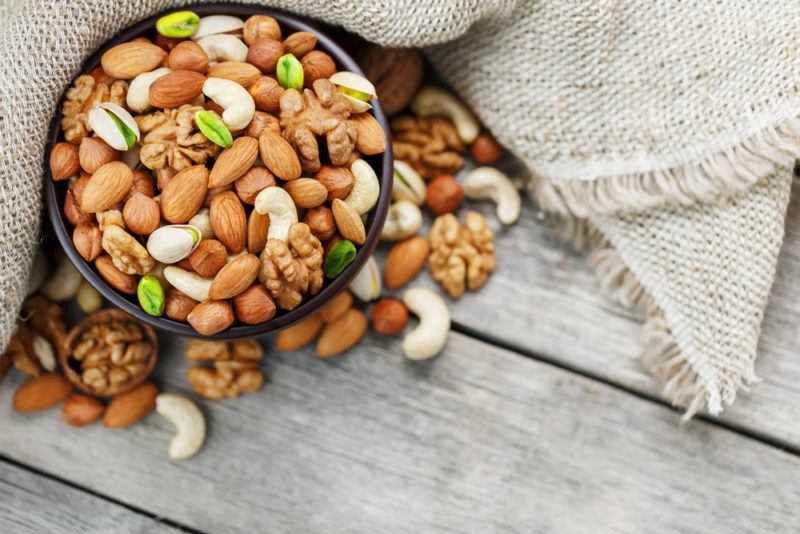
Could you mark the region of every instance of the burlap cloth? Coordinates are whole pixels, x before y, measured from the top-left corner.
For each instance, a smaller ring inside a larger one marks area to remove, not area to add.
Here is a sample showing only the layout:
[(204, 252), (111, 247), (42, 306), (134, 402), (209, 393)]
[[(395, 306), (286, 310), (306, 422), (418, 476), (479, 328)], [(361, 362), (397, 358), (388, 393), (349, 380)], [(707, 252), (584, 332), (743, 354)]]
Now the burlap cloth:
[[(800, 66), (796, 29), (800, 20), (800, 4), (794, 0), (660, 1), (635, 0), (575, 1), (509, 0), (345, 1), (289, 0), (268, 2), (272, 6), (340, 25), (372, 41), (393, 46), (422, 46), (436, 68), (503, 143), (532, 170), (531, 190), (542, 209), (559, 215), (575, 243), (591, 241), (602, 286), (625, 303), (646, 308), (645, 361), (665, 382), (665, 396), (692, 414), (703, 408), (714, 414), (733, 401), (739, 388), (755, 380), (753, 368), (760, 326), (782, 240), (793, 158), (800, 148), (800, 98), (796, 81)], [(0, 0), (0, 319), (0, 343), (6, 344), (22, 297), (36, 243), (45, 136), (57, 99), (85, 57), (118, 31), (136, 21), (181, 2), (93, 0)]]

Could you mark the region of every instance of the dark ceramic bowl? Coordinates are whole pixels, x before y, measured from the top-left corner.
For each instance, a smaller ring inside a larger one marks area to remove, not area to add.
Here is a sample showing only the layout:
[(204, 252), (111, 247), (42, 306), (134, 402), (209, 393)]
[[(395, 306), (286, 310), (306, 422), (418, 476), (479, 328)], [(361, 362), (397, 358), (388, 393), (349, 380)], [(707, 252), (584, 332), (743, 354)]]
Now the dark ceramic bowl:
[[(60, 244), (83, 277), (114, 305), (145, 323), (161, 330), (181, 335), (211, 339), (229, 339), (242, 338), (279, 330), (307, 317), (344, 289), (365, 264), (376, 247), (391, 199), (393, 172), (391, 145), (387, 119), (378, 101), (372, 101), (374, 115), (383, 128), (387, 139), (387, 148), (384, 154), (364, 158), (372, 165), (379, 177), (381, 190), (378, 202), (368, 217), (366, 242), (358, 251), (355, 261), (338, 277), (332, 280), (327, 280), (322, 290), (292, 311), (279, 311), (272, 320), (256, 325), (236, 325), (213, 336), (200, 336), (190, 325), (163, 317), (151, 317), (141, 309), (135, 297), (122, 294), (106, 283), (91, 263), (85, 261), (76, 250), (71, 239), (72, 228), (65, 219), (63, 208), (68, 181), (56, 182), (52, 180), (47, 163), (50, 151), (61, 138), (60, 125), (61, 109), (64, 98), (62, 94), (50, 131), (48, 149), (45, 155), (45, 193), (48, 215)], [(290, 15), (261, 7), (226, 4), (210, 4), (181, 8), (191, 10), (202, 16), (217, 14), (229, 14), (245, 18), (257, 14), (269, 15), (278, 20), (286, 35), (295, 31), (313, 32), (318, 38), (317, 48), (329, 54), (341, 69), (363, 74), (353, 59), (329, 37), (317, 29)], [(100, 64), (101, 55), (109, 48), (142, 35), (153, 37), (156, 20), (166, 12), (142, 21), (123, 31), (95, 52), (84, 64), (80, 73), (89, 73)]]

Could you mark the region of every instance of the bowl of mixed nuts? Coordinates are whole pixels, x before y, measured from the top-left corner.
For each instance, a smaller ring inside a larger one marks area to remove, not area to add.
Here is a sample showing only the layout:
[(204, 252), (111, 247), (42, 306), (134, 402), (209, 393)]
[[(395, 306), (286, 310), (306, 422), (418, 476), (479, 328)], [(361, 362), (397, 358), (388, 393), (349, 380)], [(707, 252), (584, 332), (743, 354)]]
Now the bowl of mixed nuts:
[(58, 239), (78, 271), (114, 305), (149, 325), (183, 335), (235, 339), (277, 330), (308, 316), (346, 287), (370, 257), (378, 241), (391, 198), (393, 171), (387, 121), (373, 87), (350, 56), (325, 34), (289, 15), (258, 7), (234, 5), (204, 5), (158, 15), (128, 28), (90, 57), (63, 96), (51, 129), (46, 184), (48, 213)]

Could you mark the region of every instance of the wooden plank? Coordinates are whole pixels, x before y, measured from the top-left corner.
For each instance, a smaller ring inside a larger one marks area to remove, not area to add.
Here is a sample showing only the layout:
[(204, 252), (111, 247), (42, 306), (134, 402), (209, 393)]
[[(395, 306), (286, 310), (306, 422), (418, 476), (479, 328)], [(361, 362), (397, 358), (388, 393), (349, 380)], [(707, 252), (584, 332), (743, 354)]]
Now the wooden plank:
[[(431, 362), (411, 363), (400, 356), (399, 340), (369, 337), (347, 357), (320, 361), (308, 350), (285, 355), (271, 350), (265, 364), (271, 379), (262, 392), (234, 400), (201, 403), (208, 417), (210, 436), (202, 453), (184, 463), (168, 461), (165, 450), (172, 435), (171, 425), (154, 413), (131, 429), (111, 431), (100, 426), (74, 430), (60, 423), (56, 412), (25, 416), (10, 411), (10, 397), (17, 375), (0, 389), (0, 453), (165, 518), (208, 532), (328, 532), (332, 529), (345, 532), (642, 532), (706, 532), (730, 530), (756, 532), (796, 532), (800, 526), (795, 504), (800, 501), (800, 458), (700, 420), (678, 427), (678, 413), (576, 374), (452, 333), (445, 354)], [(186, 388), (180, 340), (165, 339), (157, 379), (168, 390)]]
[(0, 532), (17, 534), (66, 533), (175, 533), (179, 531), (149, 517), (49, 478), (35, 474), (0, 460)]
[[(498, 267), (487, 285), (478, 292), (470, 292), (450, 306), (454, 321), (490, 339), (499, 340), (567, 366), (660, 399), (660, 384), (647, 373), (638, 359), (642, 318), (639, 313), (616, 305), (600, 293), (593, 270), (582, 255), (575, 254), (570, 247), (557, 239), (552, 228), (542, 222), (530, 202), (525, 202), (521, 221), (509, 228), (500, 228), (488, 204), (468, 204), (485, 214), (496, 233)], [(779, 261), (778, 274), (764, 322), (756, 372), (763, 380), (748, 392), (741, 392), (735, 404), (723, 413), (720, 420), (800, 450), (800, 358), (800, 331), (797, 326), (800, 309), (800, 198), (795, 195), (790, 206), (785, 245)], [(414, 282), (429, 287), (438, 287), (426, 271)], [(385, 255), (386, 246), (382, 245), (378, 257)]]

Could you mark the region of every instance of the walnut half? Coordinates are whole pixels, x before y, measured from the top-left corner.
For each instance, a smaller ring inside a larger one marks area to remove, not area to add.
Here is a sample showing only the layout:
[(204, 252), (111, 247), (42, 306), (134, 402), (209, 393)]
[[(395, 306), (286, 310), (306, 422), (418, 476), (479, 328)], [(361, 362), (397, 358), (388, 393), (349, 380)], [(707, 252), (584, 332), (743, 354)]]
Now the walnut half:
[(483, 286), (496, 266), (496, 260), (492, 233), (484, 217), (478, 212), (469, 211), (462, 226), (453, 214), (445, 214), (436, 219), (431, 229), (429, 237), (431, 248), (429, 263), (433, 278), (454, 298), (460, 297), (467, 290), (476, 290)]
[(304, 294), (314, 295), (321, 289), (324, 279), (322, 267), (323, 255), (323, 248), (319, 240), (311, 232), (309, 227), (304, 223), (294, 223), (289, 230), (288, 243), (280, 239), (269, 239), (261, 255), (262, 262), (261, 279), (270, 292), (278, 307), (287, 310), (295, 309), (302, 301)]

